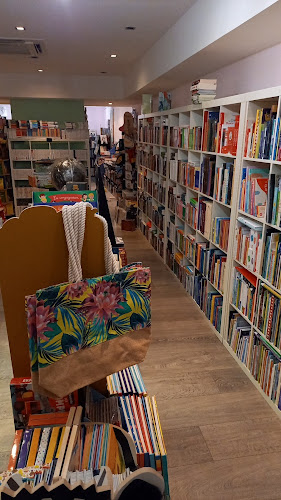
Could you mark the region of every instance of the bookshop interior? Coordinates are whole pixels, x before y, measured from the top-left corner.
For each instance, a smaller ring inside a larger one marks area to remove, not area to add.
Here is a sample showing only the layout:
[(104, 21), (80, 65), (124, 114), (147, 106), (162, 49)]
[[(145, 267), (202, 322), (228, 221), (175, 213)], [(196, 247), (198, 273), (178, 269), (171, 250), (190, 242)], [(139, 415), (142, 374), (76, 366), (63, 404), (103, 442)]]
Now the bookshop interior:
[(0, 499), (37, 500), (281, 500), (281, 72), (281, 0), (48, 0), (2, 0), (0, 10), (0, 469)]

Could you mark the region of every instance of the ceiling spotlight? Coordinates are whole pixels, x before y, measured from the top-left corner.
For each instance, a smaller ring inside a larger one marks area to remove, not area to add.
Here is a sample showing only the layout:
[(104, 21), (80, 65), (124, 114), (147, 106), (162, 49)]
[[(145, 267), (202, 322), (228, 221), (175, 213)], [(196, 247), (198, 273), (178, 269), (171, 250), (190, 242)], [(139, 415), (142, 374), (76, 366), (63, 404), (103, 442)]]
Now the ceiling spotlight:
[(118, 56), (115, 54), (111, 54), (111, 58), (116, 58)]
[(112, 105), (114, 103), (110, 102), (109, 101), (108, 105)]
[(38, 69), (38, 72), (43, 72), (43, 69)]
[(24, 31), (25, 29), (25, 27), (23, 26), (16, 26), (15, 29), (19, 31)]
[(127, 30), (132, 31), (136, 29), (136, 27), (134, 26), (128, 26), (124, 28)]

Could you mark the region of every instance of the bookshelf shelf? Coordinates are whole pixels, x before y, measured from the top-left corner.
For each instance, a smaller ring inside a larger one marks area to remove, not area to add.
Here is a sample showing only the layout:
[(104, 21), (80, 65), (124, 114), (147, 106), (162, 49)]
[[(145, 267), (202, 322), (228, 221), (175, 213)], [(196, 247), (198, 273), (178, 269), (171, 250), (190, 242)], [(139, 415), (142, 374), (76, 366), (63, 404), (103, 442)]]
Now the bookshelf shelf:
[[(48, 172), (47, 168), (56, 160), (74, 158), (86, 165), (89, 183), (91, 179), (90, 164), (89, 139), (85, 129), (77, 130), (77, 137), (74, 136), (73, 131), (65, 134), (66, 138), (52, 137), (34, 137), (30, 136), (14, 137), (15, 129), (9, 129), (8, 139), (10, 155), (13, 188), (15, 196), (14, 200), (16, 217), (20, 215), (21, 211), (25, 209), (32, 200), (32, 191), (39, 188), (29, 188), (29, 177), (34, 177), (39, 171), (45, 180), (45, 184), (48, 184), (47, 180)], [(26, 189), (26, 194), (22, 194), (18, 189), (23, 188), (23, 182)], [(22, 165), (28, 168), (21, 168)]]
[[(209, 319), (212, 329), (257, 388), (281, 418), (281, 412), (278, 408), (281, 380), (279, 374), (277, 395), (275, 403), (266, 395), (261, 381), (255, 380), (250, 367), (251, 355), (261, 342), (279, 358), (281, 371), (281, 351), (277, 350), (272, 342), (279, 344), (272, 333), (270, 342), (254, 327), (262, 288), (268, 289), (269, 294), (277, 294), (276, 301), (281, 295), (281, 290), (260, 274), (262, 273), (278, 284), (278, 275), (270, 274), (268, 266), (264, 272), (268, 257), (266, 246), (272, 234), (281, 234), (279, 223), (281, 211), (281, 134), (276, 132), (281, 129), (281, 87), (268, 89), (184, 107), (162, 113), (153, 113), (139, 117), (139, 128), (155, 129), (159, 136), (157, 140), (146, 146), (148, 156), (150, 147), (153, 154), (164, 154), (166, 163), (166, 188), (163, 227), (163, 259), (167, 266), (183, 285), (205, 317), (210, 317), (210, 311), (205, 312), (207, 301), (216, 307), (218, 331)], [(236, 354), (227, 342), (230, 323), (234, 313), (245, 326), (247, 353), (247, 360), (241, 350)], [(240, 301), (249, 300), (244, 311), (250, 311), (252, 321), (231, 302), (235, 281), (238, 277), (249, 292), (235, 295)], [(249, 254), (242, 246), (238, 256), (236, 246), (237, 230), (246, 228), (241, 234), (253, 236), (252, 231), (259, 233)], [(215, 263), (217, 272), (222, 274), (224, 293), (215, 285), (210, 281), (210, 262)], [(277, 186), (280, 178), (280, 194), (279, 209), (274, 212), (273, 199), (269, 184)], [(277, 262), (281, 272), (281, 235), (280, 247), (271, 247), (273, 257), (269, 261)], [(140, 226), (145, 225), (147, 220), (139, 209)], [(256, 178), (262, 178), (261, 198), (256, 183)], [(193, 140), (195, 131), (200, 139), (194, 148)], [(231, 144), (225, 139), (231, 130), (233, 140)], [(247, 191), (242, 181), (248, 182)], [(165, 145), (154, 143), (162, 142), (163, 136)], [(204, 260), (198, 264), (198, 256)], [(188, 280), (184, 275), (188, 270)], [(279, 327), (281, 332), (281, 318)]]

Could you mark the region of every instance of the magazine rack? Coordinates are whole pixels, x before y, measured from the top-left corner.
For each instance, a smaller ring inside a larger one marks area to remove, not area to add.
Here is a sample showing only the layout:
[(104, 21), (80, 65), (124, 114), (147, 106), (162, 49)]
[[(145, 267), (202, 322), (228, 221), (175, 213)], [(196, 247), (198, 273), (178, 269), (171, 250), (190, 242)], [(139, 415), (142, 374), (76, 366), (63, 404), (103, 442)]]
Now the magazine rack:
[[(43, 206), (29, 208), (23, 211), (19, 218), (13, 218), (6, 222), (0, 232), (0, 282), (14, 377), (30, 377), (30, 367), (27, 330), (25, 310), (25, 297), (34, 293), (41, 288), (68, 281), (68, 252), (63, 225), (62, 214), (51, 207)], [(102, 221), (95, 217), (96, 210), (92, 210), (87, 206), (87, 213), (84, 242), (82, 252), (82, 260), (83, 278), (90, 278), (105, 275), (104, 250), (104, 233)], [(104, 388), (105, 379), (94, 386)]]

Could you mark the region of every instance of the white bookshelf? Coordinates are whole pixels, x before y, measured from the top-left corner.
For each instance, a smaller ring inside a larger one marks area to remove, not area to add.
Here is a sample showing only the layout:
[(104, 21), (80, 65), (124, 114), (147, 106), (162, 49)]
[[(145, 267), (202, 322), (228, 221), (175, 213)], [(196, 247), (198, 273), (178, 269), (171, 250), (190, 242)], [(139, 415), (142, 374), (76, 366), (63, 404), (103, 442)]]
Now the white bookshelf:
[[(35, 189), (29, 186), (28, 177), (34, 175), (37, 161), (45, 160), (51, 162), (57, 160), (61, 160), (69, 158), (75, 158), (85, 166), (87, 172), (89, 184), (91, 180), (90, 167), (89, 140), (84, 131), (79, 131), (78, 135), (71, 134), (71, 138), (67, 135), (66, 139), (43, 137), (14, 137), (12, 128), (8, 137), (13, 188), (14, 194), (15, 212), (18, 217), (23, 209), (24, 210), (32, 200), (32, 191)], [(49, 165), (46, 164), (46, 172)]]
[[(269, 221), (261, 219), (240, 209), (239, 204), (240, 189), (242, 178), (242, 169), (246, 166), (267, 168), (269, 177), (272, 173), (281, 174), (281, 161), (244, 157), (244, 150), (247, 125), (247, 121), (255, 121), (256, 109), (269, 107), (273, 104), (277, 105), (277, 117), (281, 116), (281, 87), (278, 87), (206, 102), (202, 105), (192, 105), (166, 111), (139, 116), (139, 132), (138, 155), (138, 197), (140, 202), (139, 206), (138, 223), (141, 230), (157, 251), (157, 242), (161, 236), (163, 243), (162, 259), (169, 268), (167, 249), (171, 249), (173, 256), (180, 252), (173, 235), (169, 237), (167, 231), (171, 225), (171, 216), (175, 218), (175, 225), (182, 228), (184, 235), (192, 234), (195, 239), (195, 243), (204, 242), (209, 243), (209, 248), (220, 248), (212, 240), (201, 233), (198, 228), (191, 225), (180, 217), (168, 205), (168, 191), (170, 186), (174, 187), (177, 195), (185, 195), (186, 202), (193, 198), (198, 196), (198, 205), (201, 198), (212, 202), (212, 217), (230, 217), (228, 248), (224, 251), (227, 258), (225, 270), (223, 293), (206, 278), (207, 292), (216, 292), (222, 295), (222, 312), (220, 333), (211, 325), (213, 330), (224, 345), (274, 410), (281, 416), (281, 412), (278, 408), (281, 379), (280, 375), (275, 403), (270, 399), (250, 372), (251, 355), (253, 348), (254, 334), (258, 333), (266, 346), (281, 360), (281, 350), (268, 341), (258, 329), (255, 311), (251, 321), (232, 303), (233, 277), (233, 271), (234, 267), (248, 268), (243, 264), (235, 259), (235, 234), (238, 216), (243, 216), (262, 225), (262, 249), (259, 267), (256, 271), (251, 273), (257, 281), (257, 289), (262, 282), (275, 292), (281, 294), (281, 290), (272, 285), (269, 281), (262, 276), (262, 268), (267, 230), (272, 230), (281, 233), (281, 227), (277, 227)], [(211, 152), (170, 146), (170, 127), (203, 126), (203, 118), (205, 110), (229, 113), (239, 113), (240, 117), (236, 156), (224, 155), (218, 152)], [(175, 154), (179, 160), (201, 164), (205, 156), (213, 157), (216, 165), (226, 162), (236, 162), (234, 168), (231, 206), (217, 200), (212, 196), (207, 196), (201, 191), (195, 190), (178, 182), (175, 178), (171, 178), (170, 161)], [(229, 318), (232, 311), (237, 313), (249, 324), (250, 336), (247, 361), (243, 364), (228, 343)], [(141, 161), (140, 151), (150, 152), (154, 155), (164, 153), (167, 158), (167, 169), (165, 177), (154, 171), (154, 167), (144, 165)], [(155, 218), (143, 210), (141, 204), (143, 196), (151, 198), (153, 207), (163, 206), (164, 221), (161, 230), (155, 222)], [(144, 181), (145, 177), (154, 183), (165, 182), (166, 188), (165, 200), (161, 203), (145, 185)], [(194, 269), (186, 289), (194, 300), (194, 276), (200, 274), (196, 268), (194, 260), (187, 256), (183, 256), (183, 266), (189, 266)], [(144, 137), (142, 129), (149, 123), (152, 131), (149, 137)], [(161, 144), (163, 128), (168, 126), (167, 143)], [(159, 129), (160, 140), (158, 141), (154, 129)]]

